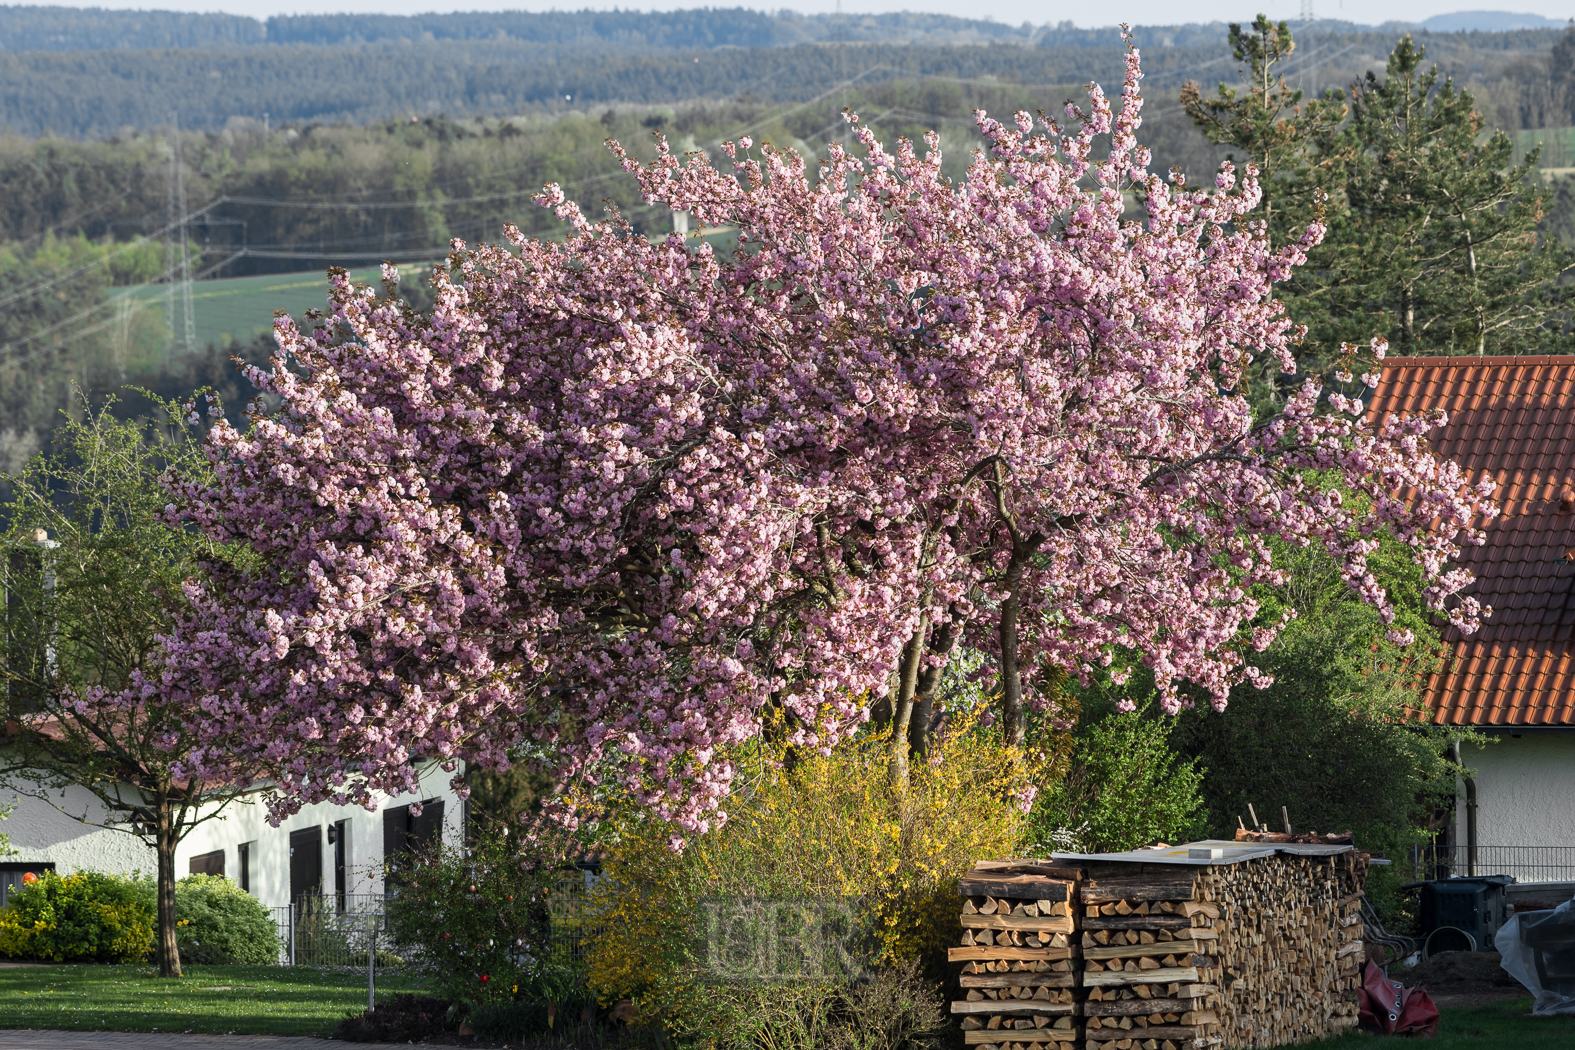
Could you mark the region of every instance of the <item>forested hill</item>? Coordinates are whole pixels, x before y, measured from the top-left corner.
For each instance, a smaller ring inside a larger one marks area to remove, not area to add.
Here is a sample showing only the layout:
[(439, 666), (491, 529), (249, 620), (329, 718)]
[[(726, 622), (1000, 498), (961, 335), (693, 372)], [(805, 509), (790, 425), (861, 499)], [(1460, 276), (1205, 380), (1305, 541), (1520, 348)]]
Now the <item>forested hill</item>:
[[(620, 11), (474, 12), (404, 16), (351, 14), (273, 16), (265, 22), (231, 15), (41, 7), (0, 6), (0, 51), (119, 50), (165, 48), (219, 48), (274, 45), (334, 45), (387, 42), (496, 41), (584, 45), (625, 52), (708, 49), (718, 47), (765, 48), (819, 42), (931, 43), (936, 44), (1014, 42), (1054, 46), (1108, 46), (1119, 43), (1118, 28), (1079, 29), (1069, 24), (1012, 26), (997, 22), (918, 12), (805, 16), (789, 11), (770, 13), (739, 8), (702, 8), (661, 12)], [(1220, 38), (1224, 27), (1215, 24), (1157, 27), (1168, 40), (1182, 45)], [(1322, 23), (1327, 27), (1354, 28), (1345, 23)]]
[[(609, 51), (601, 46), (496, 40), (404, 42), (233, 48), (0, 53), (0, 127), (27, 136), (101, 137), (168, 126), (172, 111), (186, 128), (219, 129), (237, 119), (281, 123), (363, 122), (396, 117), (510, 115), (738, 98), (792, 103), (817, 98), (843, 84), (930, 77), (995, 80), (1023, 85), (1119, 84), (1124, 50), (1114, 38), (1105, 46), (861, 44), (801, 44), (791, 47), (695, 49), (641, 53)], [(1561, 33), (1543, 30), (1498, 34), (1416, 34), (1445, 71), (1475, 85), (1493, 123), (1509, 127), (1565, 126), (1562, 97), (1548, 94), (1562, 72), (1549, 69), (1550, 51)], [(1396, 34), (1373, 32), (1303, 36), (1290, 72), (1309, 90), (1342, 85), (1383, 64)], [(1149, 93), (1173, 94), (1185, 79), (1226, 80), (1235, 74), (1221, 28), (1207, 43), (1182, 43), (1155, 30), (1139, 30)]]

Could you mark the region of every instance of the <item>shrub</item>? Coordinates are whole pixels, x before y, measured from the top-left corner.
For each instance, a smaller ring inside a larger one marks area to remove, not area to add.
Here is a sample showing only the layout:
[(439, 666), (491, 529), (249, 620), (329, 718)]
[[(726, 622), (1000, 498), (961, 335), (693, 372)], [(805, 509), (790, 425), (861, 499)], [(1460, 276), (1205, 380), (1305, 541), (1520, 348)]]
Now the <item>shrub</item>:
[(133, 963), (146, 958), (153, 949), (156, 908), (153, 882), (138, 876), (126, 877), (105, 873), (85, 871), (65, 876), (47, 872), (38, 882), (14, 888), (0, 917), (0, 953), (13, 957), (31, 957), (63, 962)]
[[(790, 961), (793, 991), (825, 1006), (850, 992), (847, 978), (864, 969), (910, 963), (942, 973), (946, 946), (957, 943), (959, 905), (954, 880), (980, 858), (1014, 855), (1024, 820), (1018, 801), (1033, 778), (1020, 753), (1001, 744), (999, 735), (966, 718), (934, 739), (927, 762), (915, 763), (906, 790), (893, 789), (888, 777), (890, 740), (886, 733), (870, 732), (824, 756), (769, 741), (751, 745), (733, 756), (742, 769), (723, 824), (676, 853), (670, 846), (675, 829), (645, 813), (619, 819), (608, 844), (603, 877), (592, 894), (592, 919), (602, 931), (588, 945), (588, 981), (603, 1003), (631, 999), (644, 1019), (703, 1042), (736, 1028), (756, 995), (746, 974), (739, 987), (720, 986), (698, 918), (712, 901), (788, 901), (768, 922), (799, 921), (793, 901), (848, 912), (852, 928), (831, 932), (852, 949), (850, 960), (819, 955), (812, 966)], [(760, 995), (789, 994), (779, 983)]]
[(278, 960), (279, 942), (275, 921), (270, 911), (247, 892), (222, 876), (196, 874), (178, 880), (175, 892), (178, 946), (183, 961), (202, 964), (236, 963), (247, 964), (270, 964)]
[(1156, 718), (1147, 708), (1125, 713), (1112, 712), (1086, 722), (1077, 734), (1071, 766), (1067, 776), (1037, 800), (1032, 819), (1032, 853), (1122, 851), (1164, 840), (1172, 843), (1197, 836), (1204, 829), (1200, 811), (1204, 805), (1202, 790), (1204, 776), (1196, 761), (1180, 754), (1171, 746), (1173, 720)]
[(852, 983), (750, 984), (717, 992), (731, 1017), (716, 1044), (719, 1050), (916, 1050), (943, 1045), (949, 1027), (938, 987), (921, 979), (917, 959), (880, 969)]
[(517, 840), (502, 830), (483, 830), (468, 851), (445, 846), (425, 856), (399, 877), (397, 897), (390, 903), (389, 920), (395, 942), (404, 952), (432, 963), (440, 994), (455, 1001), (476, 1005), (524, 996), (556, 1000), (581, 982), (568, 945), (554, 938), (549, 906), (553, 892), (563, 893), (561, 873), (539, 853), (522, 854)]

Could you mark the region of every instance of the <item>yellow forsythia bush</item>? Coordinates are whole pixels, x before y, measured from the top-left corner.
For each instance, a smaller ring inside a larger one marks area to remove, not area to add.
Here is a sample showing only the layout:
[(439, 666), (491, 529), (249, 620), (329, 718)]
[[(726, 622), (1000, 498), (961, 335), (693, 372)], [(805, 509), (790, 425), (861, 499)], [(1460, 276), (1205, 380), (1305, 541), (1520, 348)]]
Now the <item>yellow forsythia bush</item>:
[(58, 962), (137, 962), (153, 951), (156, 906), (151, 880), (87, 871), (64, 876), (49, 872), (36, 882), (12, 889), (6, 908), (0, 911), (0, 956), (48, 959)]
[(824, 755), (760, 741), (735, 756), (741, 768), (723, 827), (691, 840), (681, 853), (669, 847), (676, 829), (645, 814), (630, 814), (617, 822), (591, 903), (591, 924), (599, 929), (588, 947), (588, 981), (604, 1002), (631, 998), (645, 1017), (705, 1041), (701, 1017), (719, 1008), (714, 974), (706, 970), (698, 925), (708, 902), (750, 900), (849, 902), (861, 934), (860, 964), (884, 967), (915, 960), (935, 972), (958, 935), (956, 879), (979, 859), (1014, 855), (1027, 818), (1018, 801), (1043, 772), (1016, 749), (1003, 746), (998, 735), (965, 718), (933, 740), (928, 763), (915, 760), (905, 791), (890, 783), (890, 733), (869, 732)]

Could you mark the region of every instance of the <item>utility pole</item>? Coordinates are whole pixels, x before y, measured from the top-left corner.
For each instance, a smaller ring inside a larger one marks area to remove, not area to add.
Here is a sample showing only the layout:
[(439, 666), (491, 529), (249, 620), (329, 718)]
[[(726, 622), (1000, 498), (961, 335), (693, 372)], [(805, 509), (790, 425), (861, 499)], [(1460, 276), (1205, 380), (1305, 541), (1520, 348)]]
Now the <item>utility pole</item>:
[(166, 298), (166, 327), (172, 342), (172, 349), (178, 349), (181, 356), (187, 356), (195, 349), (196, 337), (195, 333), (189, 253), (187, 247), (187, 211), (181, 138), (177, 114), (172, 113), (173, 136), (171, 152), (171, 170), (167, 185), (166, 283), (172, 286)]

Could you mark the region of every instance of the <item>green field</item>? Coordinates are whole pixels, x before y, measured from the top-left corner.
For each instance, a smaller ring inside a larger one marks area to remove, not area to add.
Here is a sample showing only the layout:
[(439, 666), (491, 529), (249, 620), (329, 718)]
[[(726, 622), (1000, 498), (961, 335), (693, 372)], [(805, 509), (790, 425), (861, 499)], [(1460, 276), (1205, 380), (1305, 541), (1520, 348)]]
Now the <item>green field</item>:
[[(327, 300), (326, 268), (317, 271), (197, 281), (191, 286), (197, 348), (213, 345), (221, 348), (250, 342), (255, 336), (270, 331), (275, 311), (285, 309), (298, 319), (310, 307), (324, 308)], [(117, 290), (115, 296), (136, 302), (138, 309), (162, 312), (170, 285), (138, 285)], [(407, 283), (424, 282), (430, 273), (431, 263), (400, 264), (401, 280)], [(374, 283), (380, 278), (378, 266), (351, 270), (352, 277), (359, 282)]]
[[(308, 1035), (327, 1035), (348, 1012), (365, 1010), (367, 999), (366, 974), (271, 966), (186, 966), (182, 979), (160, 979), (154, 966), (60, 965), (0, 969), (0, 1028)], [(393, 971), (377, 975), (379, 995), (421, 990), (419, 984)]]
[(1566, 169), (1575, 168), (1575, 127), (1538, 129), (1510, 131), (1515, 143), (1515, 162), (1522, 162), (1528, 151), (1540, 144), (1542, 148), (1538, 161), (1539, 167), (1545, 169)]

